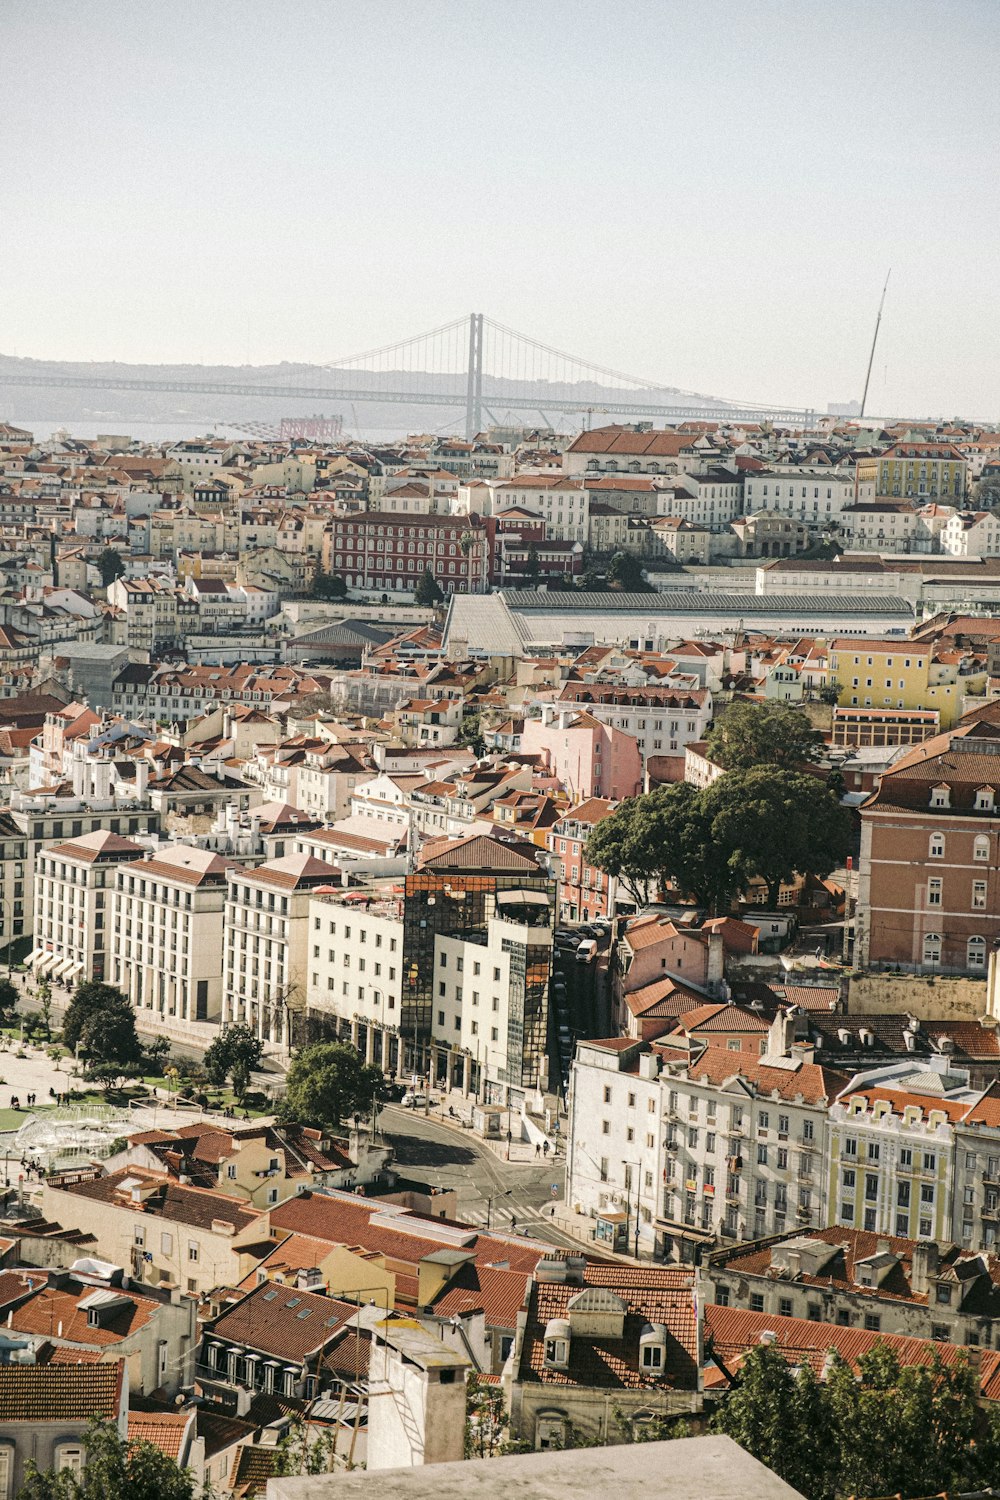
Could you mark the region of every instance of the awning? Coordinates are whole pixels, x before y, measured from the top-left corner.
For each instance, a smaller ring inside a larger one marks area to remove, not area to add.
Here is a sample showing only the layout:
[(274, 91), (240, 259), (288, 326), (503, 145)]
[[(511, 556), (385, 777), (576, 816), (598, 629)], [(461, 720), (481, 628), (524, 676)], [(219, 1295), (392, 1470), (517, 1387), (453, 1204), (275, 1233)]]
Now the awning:
[(523, 906), (547, 907), (551, 904), (548, 896), (545, 892), (530, 890), (510, 890), (497, 892), (496, 898), (497, 904), (509, 904)]
[(700, 1243), (714, 1243), (716, 1236), (715, 1232), (702, 1230), (692, 1225), (657, 1217), (654, 1222), (657, 1228), (665, 1231), (679, 1238), (684, 1238)]
[(76, 961), (71, 961), (67, 970), (66, 977), (74, 977), (83, 971), (85, 966), (82, 962)]
[(53, 977), (63, 977), (69, 969), (73, 967), (73, 960), (69, 959), (63, 959), (56, 964), (52, 970)]
[(44, 952), (44, 949), (35, 947), (28, 954), (24, 961), (26, 967), (30, 967)]
[(42, 974), (48, 973), (54, 966), (58, 962), (59, 956), (53, 953), (44, 953), (35, 966), (35, 974)]

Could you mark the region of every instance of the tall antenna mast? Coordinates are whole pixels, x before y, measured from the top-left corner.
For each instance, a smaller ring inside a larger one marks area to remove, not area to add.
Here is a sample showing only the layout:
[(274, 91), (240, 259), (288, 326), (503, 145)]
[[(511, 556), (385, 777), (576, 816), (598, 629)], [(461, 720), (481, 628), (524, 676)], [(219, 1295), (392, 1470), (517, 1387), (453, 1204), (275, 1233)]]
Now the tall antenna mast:
[(881, 318), (891, 271), (891, 266), (886, 277), (878, 310), (866, 375), (859, 417), (864, 418), (871, 374)]

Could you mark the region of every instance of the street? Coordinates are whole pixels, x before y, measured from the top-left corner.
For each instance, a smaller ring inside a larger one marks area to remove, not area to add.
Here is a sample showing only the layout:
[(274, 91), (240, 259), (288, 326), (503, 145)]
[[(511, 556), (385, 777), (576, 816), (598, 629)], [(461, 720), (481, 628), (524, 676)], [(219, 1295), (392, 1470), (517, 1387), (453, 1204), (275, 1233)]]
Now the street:
[(400, 1174), (420, 1183), (454, 1190), (459, 1198), (459, 1219), (477, 1227), (486, 1227), (488, 1216), (491, 1227), (510, 1231), (512, 1215), (516, 1220), (517, 1231), (565, 1248), (579, 1248), (579, 1243), (561, 1232), (541, 1210), (564, 1193), (564, 1160), (509, 1163), (498, 1157), (469, 1131), (463, 1132), (411, 1110), (386, 1105), (380, 1116), (380, 1124), (385, 1137), (394, 1147)]

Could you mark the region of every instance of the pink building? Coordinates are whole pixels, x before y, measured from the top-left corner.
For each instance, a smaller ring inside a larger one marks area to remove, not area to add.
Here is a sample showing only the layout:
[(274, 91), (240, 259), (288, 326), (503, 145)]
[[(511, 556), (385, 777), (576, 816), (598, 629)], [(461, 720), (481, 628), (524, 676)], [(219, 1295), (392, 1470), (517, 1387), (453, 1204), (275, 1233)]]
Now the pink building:
[(540, 718), (526, 718), (519, 748), (524, 755), (538, 755), (576, 799), (604, 797), (614, 800), (636, 795), (642, 790), (643, 776), (642, 757), (636, 738), (623, 731), (601, 723), (588, 712), (544, 703)]

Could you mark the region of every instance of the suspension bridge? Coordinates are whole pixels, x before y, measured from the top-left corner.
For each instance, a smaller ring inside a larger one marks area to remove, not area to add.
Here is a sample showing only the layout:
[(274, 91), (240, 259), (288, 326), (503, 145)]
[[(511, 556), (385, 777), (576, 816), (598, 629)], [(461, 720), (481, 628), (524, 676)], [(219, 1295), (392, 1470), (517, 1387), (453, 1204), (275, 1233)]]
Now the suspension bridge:
[(570, 416), (589, 426), (593, 415), (658, 423), (695, 419), (773, 421), (809, 427), (816, 417), (812, 410), (712, 397), (624, 373), (563, 352), (475, 312), (415, 337), (324, 364), (265, 379), (217, 380), (188, 375), (150, 379), (129, 376), (128, 366), (95, 366), (92, 373), (78, 374), (53, 367), (35, 373), (35, 361), (0, 361), (0, 386), (206, 394), (221, 398), (247, 397), (327, 404), (444, 407), (464, 413), (465, 436), (470, 439), (483, 429), (484, 417), (494, 424), (536, 413), (549, 428), (554, 414)]

